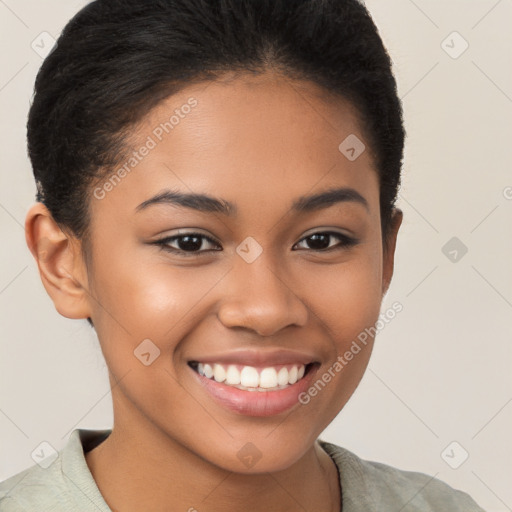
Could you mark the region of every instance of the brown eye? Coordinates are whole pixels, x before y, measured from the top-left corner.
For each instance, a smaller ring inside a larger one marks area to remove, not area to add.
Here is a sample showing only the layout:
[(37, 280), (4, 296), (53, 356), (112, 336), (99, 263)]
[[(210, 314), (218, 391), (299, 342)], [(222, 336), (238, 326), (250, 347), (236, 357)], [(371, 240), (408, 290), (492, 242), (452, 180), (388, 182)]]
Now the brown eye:
[[(333, 232), (319, 232), (308, 236), (299, 242), (300, 243), (306, 242), (308, 246), (307, 248), (314, 251), (325, 252), (332, 250), (346, 248), (356, 245), (359, 242), (355, 239), (339, 233)], [(334, 245), (329, 245), (333, 238), (340, 240), (341, 242)]]
[[(164, 250), (174, 253), (180, 254), (184, 256), (192, 256), (220, 249), (205, 249), (201, 250), (204, 241), (219, 247), (216, 241), (206, 235), (198, 233), (187, 233), (169, 237), (153, 242), (153, 244), (159, 246)], [(177, 247), (171, 247), (170, 243), (176, 243)]]
[[(212, 238), (200, 233), (186, 233), (167, 237), (156, 241), (151, 244), (159, 246), (165, 251), (184, 256), (184, 257), (195, 256), (214, 251), (223, 250), (217, 242)], [(358, 240), (336, 232), (319, 232), (310, 235), (301, 240), (298, 244), (306, 242), (307, 246), (306, 248), (315, 252), (329, 252), (333, 250), (348, 248), (357, 244)], [(210, 244), (216, 246), (216, 249), (204, 249), (203, 244), (206, 240), (206, 245)], [(339, 242), (332, 245), (333, 239), (337, 239)], [(174, 248), (169, 244), (175, 244)]]

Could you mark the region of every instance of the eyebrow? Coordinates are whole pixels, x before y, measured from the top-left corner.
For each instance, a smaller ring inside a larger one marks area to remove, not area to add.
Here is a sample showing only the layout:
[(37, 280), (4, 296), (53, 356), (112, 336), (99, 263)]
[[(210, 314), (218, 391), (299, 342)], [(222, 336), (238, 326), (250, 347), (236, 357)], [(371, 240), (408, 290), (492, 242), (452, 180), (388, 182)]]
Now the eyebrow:
[[(188, 208), (206, 213), (219, 213), (231, 217), (237, 216), (238, 208), (234, 203), (224, 199), (198, 193), (186, 193), (175, 190), (164, 190), (136, 207), (136, 212), (142, 211), (152, 205), (163, 204)], [(362, 204), (369, 213), (369, 206), (367, 200), (358, 192), (355, 189), (346, 187), (327, 190), (313, 195), (302, 196), (296, 199), (292, 204), (291, 210), (296, 213), (306, 213), (327, 208), (335, 204), (350, 202)]]

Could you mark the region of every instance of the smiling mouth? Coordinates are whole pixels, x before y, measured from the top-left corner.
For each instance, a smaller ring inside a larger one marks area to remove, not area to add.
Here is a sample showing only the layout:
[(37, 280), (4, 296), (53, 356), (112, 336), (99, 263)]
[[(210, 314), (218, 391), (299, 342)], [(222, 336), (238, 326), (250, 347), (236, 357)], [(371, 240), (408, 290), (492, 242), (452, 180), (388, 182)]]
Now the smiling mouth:
[(245, 365), (214, 363), (204, 363), (196, 361), (191, 361), (187, 364), (201, 376), (224, 385), (246, 391), (258, 391), (262, 392), (273, 391), (278, 391), (290, 387), (303, 379), (317, 363), (301, 364), (303, 363), (277, 365), (262, 367), (257, 367)]

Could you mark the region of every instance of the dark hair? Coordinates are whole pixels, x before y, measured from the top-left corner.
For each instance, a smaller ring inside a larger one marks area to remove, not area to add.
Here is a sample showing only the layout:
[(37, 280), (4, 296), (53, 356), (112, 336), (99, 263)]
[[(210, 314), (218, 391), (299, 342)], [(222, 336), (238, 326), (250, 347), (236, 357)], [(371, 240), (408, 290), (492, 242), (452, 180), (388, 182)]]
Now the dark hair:
[(219, 78), (227, 72), (261, 73), (272, 68), (287, 77), (308, 80), (349, 101), (356, 107), (379, 174), (381, 222), (383, 241), (387, 238), (400, 181), (405, 132), (403, 126), (401, 102), (398, 98), (391, 60), (365, 6), (357, 0), (96, 0), (86, 6), (71, 19), (38, 72), (27, 125), (28, 149), (37, 186), (36, 200), (44, 203), (61, 229), (79, 238), (87, 261), (90, 247), (88, 207), (93, 183), (104, 178), (123, 158), (128, 130), (162, 100), (192, 83)]

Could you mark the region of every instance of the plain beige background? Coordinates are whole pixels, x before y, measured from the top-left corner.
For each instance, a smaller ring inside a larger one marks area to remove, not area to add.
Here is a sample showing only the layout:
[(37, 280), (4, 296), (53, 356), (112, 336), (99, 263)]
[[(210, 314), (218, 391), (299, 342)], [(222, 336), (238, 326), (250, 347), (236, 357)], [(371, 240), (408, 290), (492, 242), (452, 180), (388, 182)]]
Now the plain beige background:
[[(488, 512), (512, 510), (512, 444), (510, 438), (512, 420), (512, 173), (511, 169), (512, 143), (512, 0), (367, 0), (367, 4), (394, 62), (400, 95), (403, 100), (408, 135), (399, 204), (405, 216), (397, 248), (395, 276), (382, 308), (383, 313), (397, 300), (404, 308), (379, 334), (370, 367), (354, 397), (321, 437), (353, 450), (362, 457), (435, 476), (471, 494)], [(36, 194), (26, 150), (25, 125), (35, 75), (43, 60), (31, 44), (59, 34), (66, 22), (86, 2), (47, 0), (0, 0), (2, 64), (0, 71), (1, 138), (0, 171), (1, 274), (0, 278), (1, 344), (0, 369), (0, 481), (35, 463), (30, 455), (43, 440), (60, 450), (73, 428), (111, 428), (112, 412), (107, 373), (95, 333), (84, 320), (63, 319), (55, 310), (42, 285), (35, 264), (24, 242), (24, 217)]]

